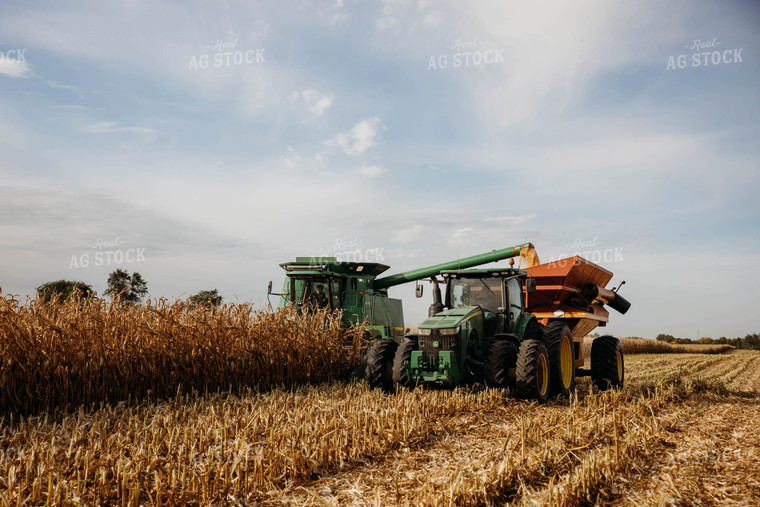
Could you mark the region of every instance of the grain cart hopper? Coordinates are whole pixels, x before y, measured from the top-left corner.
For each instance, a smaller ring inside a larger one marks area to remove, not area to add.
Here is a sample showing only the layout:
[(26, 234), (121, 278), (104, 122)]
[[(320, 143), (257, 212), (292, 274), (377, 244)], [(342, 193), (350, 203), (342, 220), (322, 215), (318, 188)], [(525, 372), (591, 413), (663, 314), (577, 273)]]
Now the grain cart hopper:
[(534, 248), (529, 243), (379, 278), (389, 267), (385, 264), (366, 262), (342, 262), (333, 257), (298, 257), (295, 262), (287, 262), (279, 265), (287, 272), (281, 293), (272, 293), (270, 281), (268, 295), (279, 296), (279, 308), (291, 303), (300, 311), (315, 307), (341, 312), (344, 326), (364, 323), (368, 331), (368, 337), (372, 343), (366, 356), (366, 376), (371, 386), (389, 389), (393, 386), (392, 367), (397, 344), (404, 339), (404, 320), (401, 300), (389, 297), (387, 292), (390, 287), (438, 275), (445, 270), (466, 268), (517, 256)]
[(613, 273), (579, 257), (567, 259), (524, 269), (503, 268), (446, 270), (441, 273), (447, 288), (443, 301), (436, 282), (429, 317), (419, 325), (417, 336), (408, 336), (399, 346), (394, 359), (393, 376), (395, 383), (402, 386), (425, 384), (455, 386), (462, 383), (483, 382), (494, 386), (515, 388), (519, 397), (543, 400), (554, 394), (568, 395), (574, 387), (576, 375), (591, 375), (600, 388), (621, 387), (623, 380), (623, 359), (619, 341), (609, 336), (598, 338), (592, 347), (590, 372), (584, 370), (582, 338), (598, 325), (605, 325), (609, 316), (604, 303), (624, 314), (631, 304), (615, 292), (604, 288)]

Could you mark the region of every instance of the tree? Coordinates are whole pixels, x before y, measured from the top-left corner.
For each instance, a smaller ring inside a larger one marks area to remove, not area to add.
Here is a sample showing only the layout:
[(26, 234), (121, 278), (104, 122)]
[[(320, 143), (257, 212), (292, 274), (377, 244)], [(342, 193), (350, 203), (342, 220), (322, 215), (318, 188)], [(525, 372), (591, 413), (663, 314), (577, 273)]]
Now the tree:
[(193, 306), (200, 304), (213, 305), (211, 306), (217, 307), (222, 304), (223, 298), (220, 294), (219, 296), (217, 289), (211, 290), (203, 290), (194, 295), (189, 298), (190, 302)]
[(109, 274), (105, 293), (114, 299), (119, 298), (124, 302), (139, 304), (148, 292), (147, 283), (140, 274), (139, 272), (135, 272), (130, 276), (127, 271), (119, 268)]
[(747, 334), (743, 341), (748, 349), (760, 350), (760, 334), (754, 333), (756, 334)]
[(80, 281), (71, 281), (62, 279), (56, 281), (48, 282), (37, 288), (37, 298), (41, 299), (46, 303), (57, 302), (61, 303), (71, 297), (80, 299), (92, 296), (94, 292), (91, 286)]

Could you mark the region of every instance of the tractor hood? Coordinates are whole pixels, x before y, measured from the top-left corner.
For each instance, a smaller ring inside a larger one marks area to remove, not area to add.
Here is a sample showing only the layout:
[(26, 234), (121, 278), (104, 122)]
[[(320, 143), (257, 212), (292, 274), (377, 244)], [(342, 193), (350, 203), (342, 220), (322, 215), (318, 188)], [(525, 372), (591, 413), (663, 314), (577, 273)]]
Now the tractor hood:
[(459, 326), (467, 320), (482, 315), (483, 311), (479, 306), (467, 306), (443, 311), (423, 321), (418, 327), (420, 329), (441, 329), (454, 328)]

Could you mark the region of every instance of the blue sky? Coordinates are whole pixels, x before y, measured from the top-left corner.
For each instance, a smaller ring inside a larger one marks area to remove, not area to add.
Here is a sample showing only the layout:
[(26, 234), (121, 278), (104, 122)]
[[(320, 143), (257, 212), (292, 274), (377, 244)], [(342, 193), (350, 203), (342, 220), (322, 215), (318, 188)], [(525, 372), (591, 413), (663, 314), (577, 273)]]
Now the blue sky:
[[(393, 272), (532, 241), (544, 260), (582, 252), (614, 272), (634, 306), (626, 316), (612, 315), (608, 331), (620, 335), (735, 336), (758, 331), (757, 308), (760, 303), (759, 182), (760, 140), (760, 8), (756, 2), (663, 2), (656, 4), (598, 1), (568, 3), (495, 1), (169, 2), (4, 2), (0, 10), (0, 286), (5, 294), (31, 295), (39, 284), (59, 278), (83, 280), (102, 293), (108, 273), (118, 266), (144, 274), (152, 297), (185, 297), (202, 289), (218, 288), (227, 301), (250, 301), (263, 306), (266, 281), (283, 279), (278, 264), (300, 255), (329, 254), (352, 242), (351, 251), (380, 253)], [(118, 243), (111, 250), (132, 251), (133, 262), (94, 264), (98, 241)], [(391, 290), (404, 299), (408, 324), (424, 318), (428, 301), (414, 300), (412, 286)], [(683, 69), (667, 65), (682, 55)]]

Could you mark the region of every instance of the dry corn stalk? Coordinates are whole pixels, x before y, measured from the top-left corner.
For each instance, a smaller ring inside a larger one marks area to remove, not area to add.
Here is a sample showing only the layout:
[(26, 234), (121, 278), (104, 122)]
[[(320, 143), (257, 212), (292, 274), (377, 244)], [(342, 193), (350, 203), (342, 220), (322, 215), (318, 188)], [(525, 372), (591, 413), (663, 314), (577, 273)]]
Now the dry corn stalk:
[(35, 300), (23, 305), (10, 297), (0, 298), (0, 348), (3, 352), (0, 368), (0, 406), (3, 413), (29, 413), (53, 407), (70, 407), (104, 401), (133, 400), (147, 396), (160, 397), (190, 390), (211, 391), (243, 386), (265, 389), (280, 385), (288, 386), (344, 378), (359, 361), (362, 350), (362, 328), (344, 329), (338, 316), (323, 311), (299, 316), (291, 306), (273, 313), (253, 310), (249, 304), (229, 305), (214, 309), (202, 306), (191, 307), (187, 302), (150, 301), (144, 306), (120, 306), (95, 299), (47, 304)]

